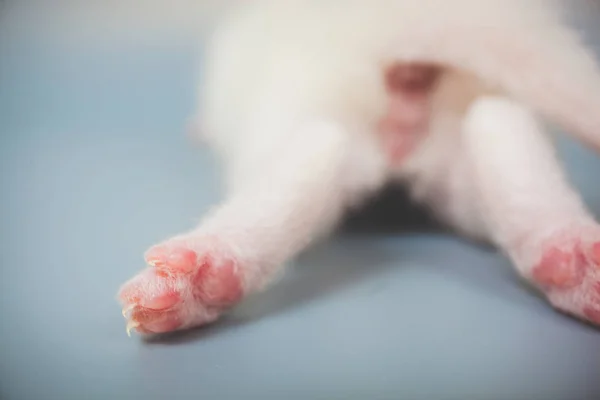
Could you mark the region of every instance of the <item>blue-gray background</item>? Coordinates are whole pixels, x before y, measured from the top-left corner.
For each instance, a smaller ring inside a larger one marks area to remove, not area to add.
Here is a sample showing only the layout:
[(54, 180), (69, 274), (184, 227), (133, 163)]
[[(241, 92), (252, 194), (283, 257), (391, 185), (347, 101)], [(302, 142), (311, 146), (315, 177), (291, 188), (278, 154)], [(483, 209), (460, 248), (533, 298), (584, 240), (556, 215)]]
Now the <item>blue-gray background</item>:
[[(340, 235), (301, 257), (281, 283), (235, 310), (218, 325), (151, 342), (127, 338), (115, 295), (118, 286), (143, 266), (141, 255), (147, 246), (194, 224), (205, 209), (220, 198), (216, 168), (207, 150), (193, 147), (184, 136), (184, 125), (193, 108), (199, 57), (193, 40), (200, 24), (189, 15), (212, 15), (218, 8), (212, 0), (199, 5), (191, 1), (103, 2), (61, 1), (0, 2), (0, 309), (0, 399), (480, 399), (600, 399), (600, 331), (552, 311), (543, 300), (521, 285), (504, 257), (444, 233), (418, 233), (399, 230), (398, 223), (415, 224), (410, 212), (386, 211), (394, 216), (382, 218), (377, 208), (350, 224), (366, 235)], [(600, 216), (599, 158), (574, 143), (560, 144), (574, 182), (595, 212)], [(575, 0), (574, 16), (592, 44), (600, 45), (599, 6)]]

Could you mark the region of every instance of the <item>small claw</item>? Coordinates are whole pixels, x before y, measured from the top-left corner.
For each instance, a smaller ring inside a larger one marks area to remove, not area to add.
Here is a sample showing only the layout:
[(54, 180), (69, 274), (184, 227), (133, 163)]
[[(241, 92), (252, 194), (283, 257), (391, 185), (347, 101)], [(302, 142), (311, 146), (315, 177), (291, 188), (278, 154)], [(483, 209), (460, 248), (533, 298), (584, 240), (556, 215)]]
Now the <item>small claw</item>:
[(122, 313), (123, 317), (127, 318), (127, 314), (133, 309), (135, 308), (135, 304), (130, 304), (122, 309)]
[(126, 328), (126, 330), (128, 337), (131, 337), (131, 330), (136, 328), (141, 325), (136, 321), (128, 321)]

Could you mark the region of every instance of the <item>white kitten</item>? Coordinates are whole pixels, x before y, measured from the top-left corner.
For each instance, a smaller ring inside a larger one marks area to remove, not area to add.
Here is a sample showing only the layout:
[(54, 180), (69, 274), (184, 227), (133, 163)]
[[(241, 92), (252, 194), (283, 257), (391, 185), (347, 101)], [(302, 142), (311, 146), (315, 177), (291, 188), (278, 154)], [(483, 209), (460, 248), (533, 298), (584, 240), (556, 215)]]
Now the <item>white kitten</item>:
[(204, 137), (222, 158), (229, 190), (227, 199), (192, 230), (153, 247), (145, 254), (150, 267), (125, 284), (119, 295), (131, 327), (142, 333), (163, 332), (200, 325), (215, 320), (222, 311), (269, 283), (288, 260), (332, 227), (341, 215), (393, 179), (409, 185), (416, 199), (427, 203), (442, 218), (467, 235), (490, 240), (510, 256), (519, 272), (544, 292), (555, 307), (600, 325), (600, 228), (565, 180), (550, 141), (537, 120), (539, 113), (557, 121), (588, 144), (600, 149), (600, 72), (573, 32), (561, 24), (547, 0), (253, 0), (231, 15), (218, 29), (208, 50), (208, 63), (201, 88), (202, 106), (197, 119)]

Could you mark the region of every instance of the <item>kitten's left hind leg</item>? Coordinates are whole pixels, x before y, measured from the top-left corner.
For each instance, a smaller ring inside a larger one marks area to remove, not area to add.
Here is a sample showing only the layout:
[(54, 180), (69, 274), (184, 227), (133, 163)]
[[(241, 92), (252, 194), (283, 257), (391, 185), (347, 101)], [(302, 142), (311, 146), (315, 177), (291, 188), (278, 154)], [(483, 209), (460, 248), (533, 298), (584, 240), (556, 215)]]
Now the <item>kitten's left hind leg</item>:
[(465, 122), (463, 139), (467, 158), (470, 163), (478, 199), (481, 203), (482, 214), (493, 240), (511, 257), (520, 273), (540, 288), (555, 307), (600, 325), (600, 227), (589, 214), (576, 192), (569, 187), (555, 155), (553, 147), (533, 115), (519, 104), (504, 98), (489, 97), (478, 100), (471, 108)]
[(260, 289), (270, 282), (287, 260), (305, 247), (341, 214), (345, 200), (342, 185), (348, 136), (342, 127), (333, 122), (313, 121), (297, 128), (295, 132), (285, 132), (275, 136), (279, 141), (263, 153), (261, 157), (242, 171), (242, 178), (230, 197), (196, 228), (153, 247), (146, 254), (146, 260), (151, 266), (123, 285), (119, 294), (130, 327), (142, 333), (160, 333), (200, 325), (213, 321), (226, 309), (239, 301), (246, 295)]

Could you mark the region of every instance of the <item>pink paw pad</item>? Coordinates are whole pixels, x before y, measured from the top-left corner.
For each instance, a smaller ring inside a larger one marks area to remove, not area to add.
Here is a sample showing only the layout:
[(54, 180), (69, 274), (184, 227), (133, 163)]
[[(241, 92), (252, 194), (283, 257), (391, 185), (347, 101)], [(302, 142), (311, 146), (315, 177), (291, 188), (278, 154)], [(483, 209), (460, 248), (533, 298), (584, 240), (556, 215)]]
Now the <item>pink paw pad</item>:
[(592, 261), (596, 266), (600, 266), (600, 242), (599, 242), (592, 244), (590, 251), (590, 257)]
[(600, 325), (600, 309), (595, 309), (591, 307), (585, 307), (583, 311), (584, 316), (590, 321), (596, 324)]
[(196, 251), (177, 245), (171, 246), (167, 245), (154, 246), (146, 254), (147, 263), (155, 267), (144, 270), (123, 286), (118, 297), (124, 305), (123, 312), (124, 316), (129, 319), (128, 330), (134, 329), (141, 333), (162, 333), (185, 327), (197, 326), (214, 320), (219, 311), (239, 301), (243, 296), (242, 282), (238, 272), (238, 262), (218, 249), (207, 249), (200, 257)]
[(596, 226), (575, 227), (558, 234), (544, 245), (539, 261), (532, 270), (532, 278), (544, 291), (550, 301), (556, 308), (594, 323), (600, 325), (600, 240), (600, 229)]
[(579, 285), (585, 276), (586, 262), (585, 258), (578, 245), (569, 251), (551, 247), (543, 253), (542, 259), (534, 268), (532, 272), (533, 278), (538, 284), (549, 287), (562, 288), (569, 288)]
[(157, 270), (147, 269), (139, 274), (133, 281), (123, 287), (119, 296), (124, 303), (133, 304), (149, 309), (156, 310), (163, 310), (174, 306), (180, 299), (179, 294), (167, 284), (164, 283), (158, 287), (157, 283), (161, 275)]
[(196, 266), (197, 260), (197, 254), (192, 250), (182, 247), (168, 248), (164, 246), (155, 246), (148, 251), (145, 256), (146, 261), (149, 265), (157, 267), (168, 267), (169, 269), (181, 271), (191, 271)]
[(192, 279), (192, 282), (196, 289), (195, 294), (209, 305), (226, 305), (235, 303), (241, 299), (243, 295), (241, 281), (236, 271), (236, 266), (233, 261), (227, 260), (218, 267), (215, 268), (213, 263), (207, 258), (203, 260), (200, 268)]
[(135, 329), (141, 333), (164, 333), (178, 329), (182, 324), (181, 319), (176, 311), (169, 311), (155, 310), (140, 308), (135, 308), (130, 317), (130, 321), (135, 321), (136, 326)]

